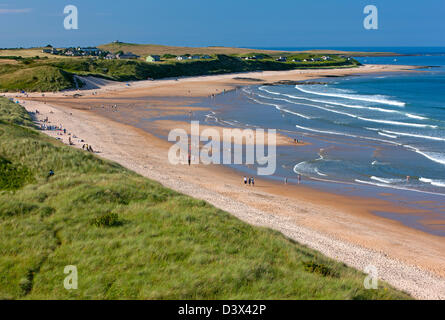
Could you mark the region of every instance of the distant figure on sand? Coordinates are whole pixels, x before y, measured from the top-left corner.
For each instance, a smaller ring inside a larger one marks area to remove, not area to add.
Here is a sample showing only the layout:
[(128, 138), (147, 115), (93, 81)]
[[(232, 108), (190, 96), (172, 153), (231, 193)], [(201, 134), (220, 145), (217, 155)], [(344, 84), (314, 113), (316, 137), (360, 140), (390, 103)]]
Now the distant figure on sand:
[(288, 183), (288, 179), (289, 178), (285, 177), (284, 182), (285, 185), (289, 184)]
[(254, 188), (255, 185), (255, 181), (253, 177), (251, 179), (251, 183)]
[(252, 181), (250, 177), (248, 180), (249, 186), (251, 186)]
[(301, 176), (302, 175), (298, 174), (298, 184), (302, 183), (301, 182)]
[(244, 184), (247, 185), (247, 181), (248, 183), (247, 179), (247, 178), (248, 177), (244, 176)]

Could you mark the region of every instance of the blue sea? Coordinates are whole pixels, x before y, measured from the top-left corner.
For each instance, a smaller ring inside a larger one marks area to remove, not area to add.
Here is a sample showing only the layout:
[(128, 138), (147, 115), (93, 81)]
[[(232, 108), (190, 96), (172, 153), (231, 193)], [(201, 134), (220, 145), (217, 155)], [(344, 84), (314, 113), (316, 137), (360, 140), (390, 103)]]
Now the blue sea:
[[(312, 144), (308, 147), (297, 149), (281, 148), (279, 159), (280, 165), (279, 176), (290, 176), (300, 174), (309, 179), (372, 185), (396, 189), (417, 191), (434, 194), (445, 194), (445, 48), (425, 48), (423, 54), (420, 48), (378, 48), (378, 51), (388, 51), (414, 54), (409, 56), (395, 57), (373, 57), (357, 58), (364, 64), (403, 64), (425, 66), (435, 66), (413, 73), (378, 74), (340, 78), (319, 79), (327, 84), (288, 86), (251, 86), (240, 91), (218, 97), (217, 102), (219, 108), (217, 118), (222, 121), (256, 127), (276, 128), (289, 135)], [(363, 50), (363, 48), (340, 48), (344, 50)], [(242, 105), (242, 108), (234, 108), (233, 104)]]

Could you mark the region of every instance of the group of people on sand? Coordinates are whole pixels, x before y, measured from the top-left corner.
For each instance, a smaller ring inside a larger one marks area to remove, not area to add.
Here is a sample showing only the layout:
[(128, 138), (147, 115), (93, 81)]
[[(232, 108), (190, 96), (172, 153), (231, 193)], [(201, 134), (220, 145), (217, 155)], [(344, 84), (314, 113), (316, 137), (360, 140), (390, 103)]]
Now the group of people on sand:
[(91, 145), (87, 144), (83, 144), (82, 149), (87, 151), (90, 152), (94, 153), (94, 151)]
[(252, 186), (254, 187), (255, 185), (255, 179), (252, 177), (248, 178), (247, 176), (244, 176), (243, 181), (244, 179), (244, 183), (247, 187), (247, 185)]
[[(44, 130), (51, 130), (60, 131), (59, 135), (67, 134), (69, 135), (68, 140), (68, 144), (71, 146), (75, 145), (72, 139), (73, 136), (73, 138), (77, 138), (74, 134), (71, 138), (71, 133), (68, 133), (66, 128), (63, 128), (62, 124), (58, 125), (60, 126), (54, 125), (47, 125), (47, 123), (51, 123), (50, 122), (47, 116), (46, 118), (43, 119), (43, 124), (41, 124), (41, 129)], [(94, 153), (94, 151), (91, 145), (87, 144), (82, 144), (82, 149), (89, 152)], [(42, 114), (36, 108), (35, 114), (37, 115)], [(84, 142), (84, 140), (79, 140), (79, 142)], [(69, 114), (72, 115), (72, 113)]]
[[(301, 182), (301, 174), (298, 174), (297, 177), (297, 183), (300, 184)], [(285, 177), (284, 180), (284, 184), (286, 185), (290, 184), (289, 183), (288, 177)]]

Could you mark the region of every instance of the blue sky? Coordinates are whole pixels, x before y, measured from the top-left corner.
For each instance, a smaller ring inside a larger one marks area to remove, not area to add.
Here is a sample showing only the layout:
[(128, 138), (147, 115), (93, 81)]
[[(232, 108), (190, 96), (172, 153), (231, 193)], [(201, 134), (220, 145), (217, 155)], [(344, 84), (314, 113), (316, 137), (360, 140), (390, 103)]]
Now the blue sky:
[[(49, 43), (58, 46), (83, 45), (97, 45), (115, 40), (138, 43), (150, 43), (185, 46), (210, 46), (215, 45), (257, 47), (289, 47), (392, 46), (445, 46), (445, 0), (439, 0), (366, 0), (283, 0), (279, 1), (253, 0), (157, 0), (108, 1), (102, 0), (0, 0), (0, 47), (25, 47), (45, 45)], [(63, 9), (68, 4), (77, 5), (79, 12), (79, 30), (66, 31), (63, 27)], [(367, 30), (363, 28), (364, 7), (370, 4), (376, 5), (379, 11), (379, 30)]]

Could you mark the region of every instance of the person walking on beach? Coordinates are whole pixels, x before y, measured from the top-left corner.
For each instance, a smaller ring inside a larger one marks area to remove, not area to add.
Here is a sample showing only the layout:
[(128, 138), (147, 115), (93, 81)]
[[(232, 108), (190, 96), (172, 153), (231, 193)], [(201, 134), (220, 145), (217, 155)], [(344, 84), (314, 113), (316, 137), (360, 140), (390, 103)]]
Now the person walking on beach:
[(255, 181), (253, 177), (251, 179), (252, 187), (256, 186), (255, 185)]
[(302, 183), (301, 182), (301, 176), (302, 175), (298, 174), (298, 184)]
[(250, 177), (248, 180), (249, 186), (251, 186), (252, 181)]
[(288, 179), (289, 178), (285, 177), (284, 182), (285, 185), (289, 184), (288, 183)]
[(248, 183), (247, 179), (246, 175), (245, 177), (244, 175), (244, 183), (246, 187), (247, 185), (247, 181)]

